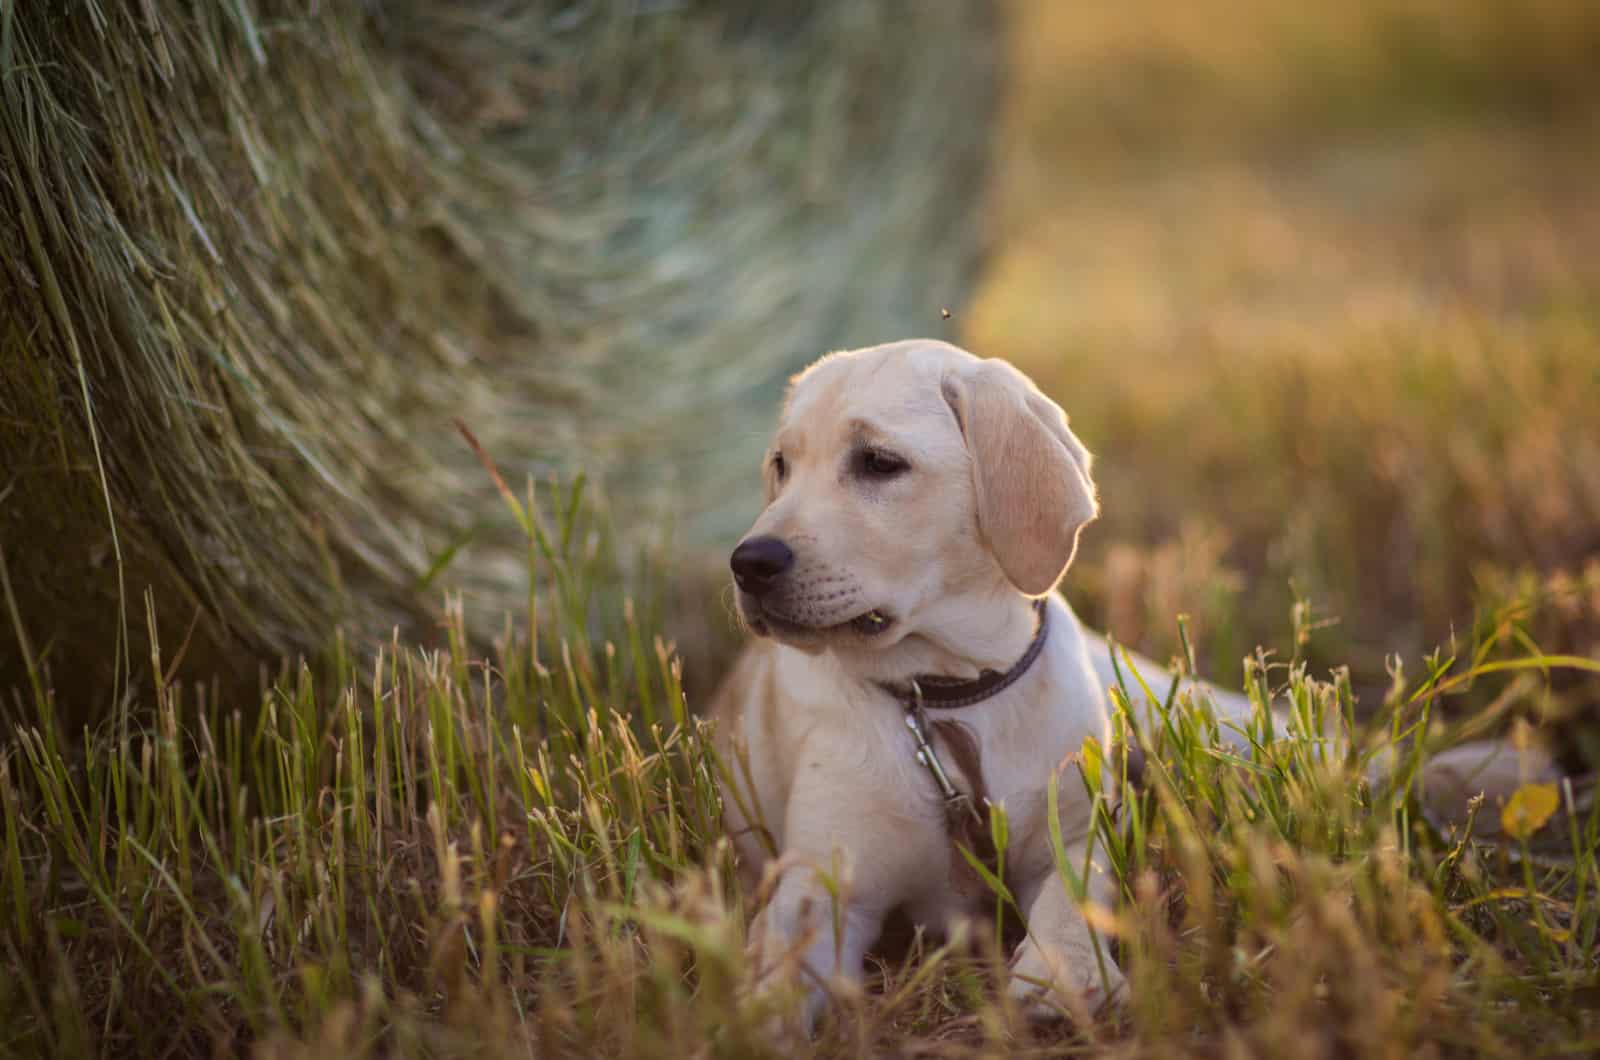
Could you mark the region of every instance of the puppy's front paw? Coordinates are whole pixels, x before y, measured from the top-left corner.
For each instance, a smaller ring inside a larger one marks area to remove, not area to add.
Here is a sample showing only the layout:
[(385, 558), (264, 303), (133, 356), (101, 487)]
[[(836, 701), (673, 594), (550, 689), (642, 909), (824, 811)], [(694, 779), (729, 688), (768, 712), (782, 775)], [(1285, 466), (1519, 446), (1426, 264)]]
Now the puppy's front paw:
[(1073, 960), (1062, 957), (1050, 961), (1031, 941), (1024, 943), (1013, 963), (1007, 993), (1021, 1004), (1030, 1019), (1036, 1022), (1053, 1022), (1065, 1019), (1083, 1020), (1119, 1007), (1127, 1001), (1129, 985), (1116, 963), (1107, 955), (1101, 961), (1084, 954), (1085, 959)]
[(827, 1007), (828, 996), (824, 990), (795, 965), (788, 964), (769, 970), (747, 988), (742, 1004), (754, 1007), (759, 1014), (758, 1021), (770, 1041), (794, 1045), (808, 1040), (815, 1035)]

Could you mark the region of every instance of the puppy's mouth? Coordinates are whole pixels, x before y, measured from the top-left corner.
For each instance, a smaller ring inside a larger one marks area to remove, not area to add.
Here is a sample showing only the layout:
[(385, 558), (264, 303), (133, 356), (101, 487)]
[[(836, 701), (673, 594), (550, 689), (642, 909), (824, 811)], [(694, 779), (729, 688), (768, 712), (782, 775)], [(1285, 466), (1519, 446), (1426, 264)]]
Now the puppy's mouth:
[(873, 609), (851, 620), (847, 623), (853, 632), (869, 637), (879, 635), (887, 631), (893, 623), (892, 619), (887, 613), (880, 609)]
[(803, 638), (811, 638), (833, 634), (849, 634), (863, 638), (874, 638), (888, 631), (894, 624), (894, 617), (884, 609), (875, 608), (842, 622), (826, 625), (817, 625), (792, 619), (765, 606), (757, 599), (745, 597), (746, 620), (752, 631), (759, 635), (772, 634), (781, 639), (785, 635)]

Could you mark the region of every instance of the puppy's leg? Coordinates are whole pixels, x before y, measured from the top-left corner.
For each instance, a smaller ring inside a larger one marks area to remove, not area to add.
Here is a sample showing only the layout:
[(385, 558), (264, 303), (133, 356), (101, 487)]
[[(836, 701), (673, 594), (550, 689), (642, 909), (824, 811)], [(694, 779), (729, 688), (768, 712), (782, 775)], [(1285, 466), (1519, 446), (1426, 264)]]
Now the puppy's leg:
[[(1126, 991), (1126, 982), (1099, 935), (1092, 932), (1067, 884), (1053, 870), (1043, 879), (1027, 906), (1027, 936), (1013, 955), (1008, 992), (1042, 1014), (1052, 1013), (1058, 1006), (1073, 1010), (1096, 1010), (1106, 1002), (1119, 1000)], [(1110, 880), (1100, 866), (1093, 866), (1086, 891), (1089, 902), (1109, 908), (1112, 891)], [(1083, 865), (1086, 845), (1079, 843), (1065, 848), (1069, 865)]]
[(838, 881), (826, 879), (815, 865), (793, 864), (784, 872), (772, 896), (751, 924), (749, 954), (758, 994), (799, 985), (804, 990), (803, 1029), (808, 1035), (814, 1028), (826, 1002), (825, 986), (837, 977), (858, 983), (862, 977), (865, 952), (882, 929), (883, 911), (852, 899)]

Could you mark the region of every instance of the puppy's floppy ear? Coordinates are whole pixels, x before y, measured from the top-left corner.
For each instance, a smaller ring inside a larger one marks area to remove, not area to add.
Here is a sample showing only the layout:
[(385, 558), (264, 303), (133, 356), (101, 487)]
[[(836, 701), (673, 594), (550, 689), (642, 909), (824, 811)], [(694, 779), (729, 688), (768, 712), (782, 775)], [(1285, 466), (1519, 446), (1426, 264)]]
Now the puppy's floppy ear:
[(1091, 472), (1091, 456), (1069, 429), (1064, 412), (1012, 365), (994, 358), (945, 376), (941, 389), (961, 428), (972, 459), (979, 528), (1008, 579), (1024, 594), (1039, 596), (1052, 590), (1074, 557), (1079, 531), (1099, 513)]

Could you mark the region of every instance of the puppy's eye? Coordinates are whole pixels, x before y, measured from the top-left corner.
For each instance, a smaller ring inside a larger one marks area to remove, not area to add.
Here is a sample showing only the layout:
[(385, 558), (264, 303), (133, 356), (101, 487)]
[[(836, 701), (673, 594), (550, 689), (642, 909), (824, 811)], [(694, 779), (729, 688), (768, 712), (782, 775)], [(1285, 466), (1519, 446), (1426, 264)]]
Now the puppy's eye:
[(775, 452), (772, 456), (771, 463), (774, 474), (778, 481), (782, 481), (786, 478), (787, 468), (786, 462), (781, 452)]
[(873, 448), (866, 448), (859, 451), (856, 458), (856, 469), (859, 474), (867, 478), (885, 479), (895, 477), (909, 470), (910, 466), (906, 460), (885, 450)]

